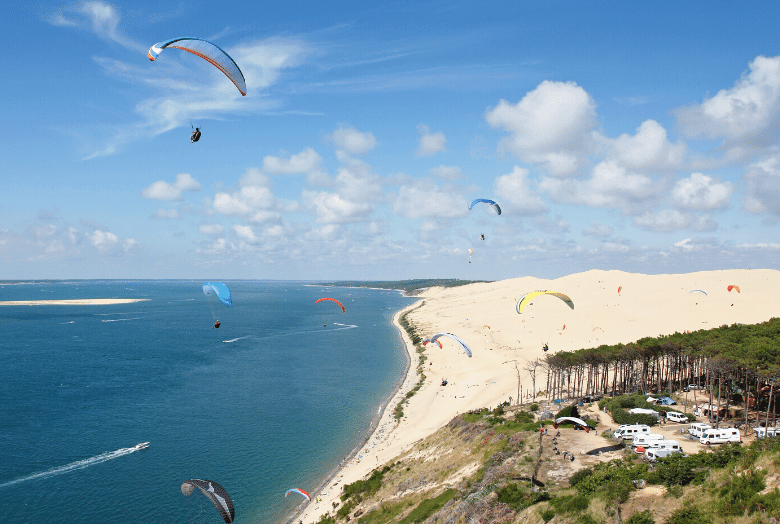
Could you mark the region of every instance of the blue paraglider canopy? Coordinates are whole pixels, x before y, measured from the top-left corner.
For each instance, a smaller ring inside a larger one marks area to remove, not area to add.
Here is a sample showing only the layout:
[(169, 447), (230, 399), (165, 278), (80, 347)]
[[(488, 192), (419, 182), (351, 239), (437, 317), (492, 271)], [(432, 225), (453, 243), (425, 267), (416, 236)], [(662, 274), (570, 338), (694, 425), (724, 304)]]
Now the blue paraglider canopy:
[(208, 282), (203, 285), (203, 291), (205, 295), (216, 295), (223, 304), (227, 306), (232, 306), (232, 300), (230, 291), (226, 284), (218, 282)]
[(479, 198), (472, 201), (469, 206), (469, 210), (471, 210), (475, 204), (480, 203), (485, 203), (491, 205), (498, 215), (501, 215), (501, 209), (499, 205), (494, 201), (489, 199)]

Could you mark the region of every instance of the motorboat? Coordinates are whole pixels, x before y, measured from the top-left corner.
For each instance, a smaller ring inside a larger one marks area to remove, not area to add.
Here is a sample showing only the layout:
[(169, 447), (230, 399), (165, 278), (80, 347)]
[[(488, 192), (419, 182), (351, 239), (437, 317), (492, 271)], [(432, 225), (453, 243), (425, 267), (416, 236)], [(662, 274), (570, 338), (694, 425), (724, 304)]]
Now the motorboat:
[(135, 448), (137, 450), (142, 450), (148, 448), (150, 444), (150, 442), (144, 442), (136, 445)]

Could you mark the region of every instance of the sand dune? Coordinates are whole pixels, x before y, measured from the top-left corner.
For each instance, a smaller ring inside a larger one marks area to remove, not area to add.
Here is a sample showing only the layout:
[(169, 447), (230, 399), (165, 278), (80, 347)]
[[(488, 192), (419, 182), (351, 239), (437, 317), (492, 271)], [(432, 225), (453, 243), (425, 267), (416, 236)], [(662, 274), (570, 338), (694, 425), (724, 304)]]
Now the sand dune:
[(22, 301), (0, 301), (0, 306), (23, 306), (46, 305), (108, 305), (132, 303), (150, 300), (148, 299), (75, 299), (73, 300), (44, 300)]
[[(775, 270), (727, 270), (674, 275), (646, 275), (612, 271), (593, 270), (552, 280), (527, 277), (462, 287), (429, 289), (420, 297), (424, 304), (410, 313), (408, 317), (424, 338), (442, 331), (454, 333), (464, 339), (472, 349), (473, 358), (468, 358), (452, 340), (442, 339), (443, 348), (426, 346), (425, 384), (404, 408), (405, 418), (397, 424), (392, 417), (393, 408), (416, 383), (417, 355), (408, 337), (403, 335), (412, 359), (409, 373), (401, 389), (385, 411), (377, 430), (360, 452), (323, 489), (312, 495), (322, 498), (321, 502), (312, 501), (298, 517), (306, 524), (315, 523), (326, 511), (333, 513), (332, 502), (337, 501), (343, 485), (361, 479), (373, 469), (397, 456), (416, 442), (441, 428), (457, 414), (480, 407), (493, 407), (511, 397), (516, 401), (518, 386), (516, 362), (521, 370), (520, 381), (525, 397), (531, 388), (531, 380), (523, 368), (526, 362), (545, 356), (542, 345), (548, 342), (551, 353), (563, 350), (569, 351), (606, 344), (629, 343), (644, 337), (711, 328), (734, 323), (755, 324), (780, 315), (780, 272)], [(559, 299), (548, 296), (535, 299), (520, 315), (515, 311), (516, 301), (527, 292), (546, 289), (566, 293), (576, 305), (573, 311)], [(537, 391), (545, 388), (545, 376), (537, 376)], [(741, 292), (727, 290), (727, 285), (738, 285)], [(439, 386), (443, 377), (450, 383), (445, 387)]]

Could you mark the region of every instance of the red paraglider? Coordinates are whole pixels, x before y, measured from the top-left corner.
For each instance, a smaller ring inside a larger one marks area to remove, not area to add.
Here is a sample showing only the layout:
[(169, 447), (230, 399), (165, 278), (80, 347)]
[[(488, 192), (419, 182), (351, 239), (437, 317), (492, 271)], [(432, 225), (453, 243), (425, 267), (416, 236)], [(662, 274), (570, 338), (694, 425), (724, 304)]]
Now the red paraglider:
[(333, 298), (329, 298), (327, 297), (325, 298), (321, 298), (315, 301), (315, 304), (320, 302), (323, 301), (331, 301), (335, 302), (338, 306), (340, 306), (342, 310), (344, 313), (346, 312), (345, 307), (341, 302)]
[(729, 285), (727, 288), (727, 289), (730, 293), (732, 290), (732, 289), (738, 291), (736, 292), (741, 293), (740, 289), (738, 286), (734, 285)]

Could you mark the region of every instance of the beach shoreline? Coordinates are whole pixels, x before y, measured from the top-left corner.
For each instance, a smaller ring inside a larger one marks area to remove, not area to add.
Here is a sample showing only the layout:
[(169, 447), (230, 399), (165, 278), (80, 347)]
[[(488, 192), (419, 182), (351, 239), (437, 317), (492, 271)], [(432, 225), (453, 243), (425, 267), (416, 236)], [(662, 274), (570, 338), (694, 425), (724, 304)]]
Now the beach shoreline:
[(97, 305), (107, 305), (126, 304), (147, 301), (151, 299), (67, 299), (65, 300), (41, 300), (19, 301), (0, 301), (0, 306), (25, 306), (48, 305), (86, 306)]
[[(754, 324), (780, 316), (780, 305), (775, 298), (780, 292), (780, 273), (776, 270), (726, 270), (666, 275), (644, 275), (615, 271), (592, 270), (551, 280), (529, 277), (450, 288), (428, 288), (419, 295), (420, 300), (398, 312), (392, 321), (401, 332), (411, 360), (403, 385), (386, 406), (381, 419), (358, 452), (344, 460), (341, 467), (312, 495), (313, 499), (294, 518), (306, 524), (316, 524), (324, 513), (334, 514), (333, 502), (340, 504), (342, 486), (364, 479), (371, 471), (399, 458), (420, 440), (434, 433), (459, 414), (482, 408), (492, 408), (505, 401), (526, 404), (534, 402), (534, 394), (546, 390), (546, 374), (540, 371), (532, 378), (527, 366), (559, 351), (570, 351), (620, 343), (629, 344), (645, 337), (714, 328), (726, 324)], [(457, 345), (443, 339), (443, 349), (432, 343), (426, 346), (422, 372), (426, 377), (419, 389), (404, 405), (404, 417), (397, 422), (392, 416), (393, 409), (420, 380), (417, 372), (420, 356), (399, 321), (408, 311), (407, 320), (423, 339), (439, 332), (454, 333), (468, 342), (474, 358), (468, 358)], [(575, 305), (575, 310), (553, 296), (537, 298), (519, 315), (515, 308), (516, 301), (527, 292), (546, 289), (568, 294)], [(690, 292), (699, 289), (707, 291), (707, 296)], [(742, 291), (731, 290), (737, 284)], [(549, 353), (542, 347), (549, 344)]]
[[(416, 371), (419, 360), (414, 345), (400, 322), (402, 316), (420, 306), (423, 301), (422, 299), (405, 307), (394, 314), (392, 322), (400, 334), (406, 353), (406, 374), (395, 392), (387, 396), (387, 400), (382, 403), (377, 414), (372, 420), (367, 436), (338, 464), (314, 490), (310, 492), (312, 500), (286, 520), (286, 524), (292, 524), (301, 521), (307, 524), (318, 522), (321, 516), (329, 512), (334, 512), (333, 502), (340, 502), (341, 486), (359, 480), (378, 465), (379, 459), (374, 463), (361, 458), (370, 454), (374, 447), (372, 440), (383, 436), (386, 441), (399, 426), (394, 416), (394, 408), (418, 382)], [(385, 436), (385, 428), (392, 427)]]

